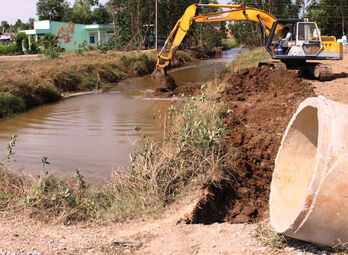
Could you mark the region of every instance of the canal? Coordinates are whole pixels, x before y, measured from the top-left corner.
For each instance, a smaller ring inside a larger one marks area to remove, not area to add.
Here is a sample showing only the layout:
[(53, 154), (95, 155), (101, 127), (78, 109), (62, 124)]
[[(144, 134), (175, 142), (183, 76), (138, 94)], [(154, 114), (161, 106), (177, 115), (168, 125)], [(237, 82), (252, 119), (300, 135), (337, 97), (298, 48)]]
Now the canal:
[[(11, 168), (17, 171), (23, 171), (27, 174), (39, 174), (42, 168), (41, 157), (46, 156), (50, 164), (46, 166), (46, 170), (53, 171), (60, 175), (75, 174), (75, 169), (79, 169), (92, 183), (100, 183), (110, 178), (111, 172), (129, 164), (129, 155), (134, 149), (134, 145), (139, 138), (139, 134), (143, 133), (154, 139), (160, 139), (163, 135), (163, 126), (157, 114), (166, 112), (173, 100), (153, 97), (152, 93), (156, 86), (149, 75), (141, 77), (125, 80), (107, 87), (102, 93), (88, 94), (64, 99), (55, 104), (40, 106), (29, 112), (7, 119), (0, 121), (0, 161), (6, 165), (7, 151), (7, 145), (12, 134), (18, 135), (11, 162)], [(175, 79), (177, 83), (196, 82), (203, 82), (213, 79), (217, 73), (221, 71), (227, 63), (231, 62), (236, 55), (240, 53), (239, 48), (224, 52), (221, 58), (200, 61), (192, 65), (176, 69), (170, 72)], [(137, 125), (142, 128), (140, 132), (135, 131)]]

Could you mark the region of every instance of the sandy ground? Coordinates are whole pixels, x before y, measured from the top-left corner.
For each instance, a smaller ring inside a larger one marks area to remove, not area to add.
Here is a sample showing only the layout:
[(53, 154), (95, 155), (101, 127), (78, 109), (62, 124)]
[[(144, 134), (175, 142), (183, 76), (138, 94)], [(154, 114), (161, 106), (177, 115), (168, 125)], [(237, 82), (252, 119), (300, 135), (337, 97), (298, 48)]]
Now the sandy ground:
[(329, 99), (343, 103), (348, 104), (348, 51), (345, 55), (344, 60), (340, 61), (327, 61), (324, 63), (330, 63), (332, 66), (335, 79), (331, 81), (322, 82), (318, 81), (312, 81), (312, 83), (315, 87), (315, 93), (318, 95), (323, 95)]
[(289, 247), (281, 251), (277, 251), (265, 246), (254, 237), (254, 230), (257, 225), (247, 224), (230, 224), (226, 223), (209, 225), (187, 225), (180, 222), (193, 208), (197, 201), (197, 196), (193, 195), (177, 204), (172, 206), (157, 219), (146, 219), (119, 224), (115, 223), (100, 225), (91, 223), (68, 226), (60, 224), (47, 224), (31, 220), (26, 217), (0, 214), (0, 254), (12, 255), (17, 254), (99, 254), (184, 254), (299, 254), (303, 254), (308, 247), (298, 248)]
[[(307, 246), (298, 248), (294, 247), (289, 247), (279, 251), (263, 245), (254, 236), (254, 230), (257, 225), (237, 224), (233, 225), (228, 223), (208, 225), (188, 225), (178, 222), (190, 212), (197, 201), (198, 196), (193, 195), (165, 211), (156, 219), (145, 219), (122, 224), (112, 223), (101, 225), (92, 223), (69, 226), (58, 224), (47, 224), (31, 220), (23, 216), (17, 216), (0, 213), (0, 254), (12, 255), (17, 254), (299, 254), (329, 254), (326, 252), (319, 252)], [(323, 95), (330, 99), (348, 104), (348, 53), (344, 61), (331, 61), (336, 79), (327, 82), (309, 81), (314, 85), (317, 95)]]
[(33, 54), (35, 55), (27, 55), (9, 56), (0, 56), (0, 63), (9, 62), (15, 62), (26, 61), (39, 60), (43, 57), (42, 56), (38, 54)]

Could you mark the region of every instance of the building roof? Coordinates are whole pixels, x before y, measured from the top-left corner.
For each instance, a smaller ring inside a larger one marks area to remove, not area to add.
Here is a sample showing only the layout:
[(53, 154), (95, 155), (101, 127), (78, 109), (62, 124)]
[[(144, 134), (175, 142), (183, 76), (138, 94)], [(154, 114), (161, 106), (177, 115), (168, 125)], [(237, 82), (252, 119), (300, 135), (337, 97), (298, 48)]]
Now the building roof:
[(0, 40), (11, 40), (12, 36), (11, 38), (11, 35), (0, 35)]

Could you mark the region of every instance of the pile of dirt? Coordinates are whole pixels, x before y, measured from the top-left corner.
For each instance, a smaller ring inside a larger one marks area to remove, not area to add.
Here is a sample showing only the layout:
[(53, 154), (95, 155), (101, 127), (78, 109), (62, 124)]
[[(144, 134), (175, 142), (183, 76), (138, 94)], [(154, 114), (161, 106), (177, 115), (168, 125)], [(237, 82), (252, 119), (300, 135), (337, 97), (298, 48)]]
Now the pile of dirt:
[(199, 223), (210, 224), (216, 222), (244, 223), (257, 222), (269, 216), (268, 202), (272, 175), (275, 159), (283, 134), (288, 123), (299, 104), (306, 98), (315, 95), (311, 85), (302, 81), (295, 72), (289, 72), (284, 70), (261, 67), (241, 70), (237, 73), (223, 78), (222, 82), (226, 87), (217, 99), (227, 103), (229, 110), (224, 117), (224, 122), (228, 132), (225, 138), (224, 145), (229, 154), (225, 169), (228, 176), (227, 180), (222, 180), (217, 184), (207, 184), (204, 198), (199, 202), (190, 218), (185, 221), (189, 223)]

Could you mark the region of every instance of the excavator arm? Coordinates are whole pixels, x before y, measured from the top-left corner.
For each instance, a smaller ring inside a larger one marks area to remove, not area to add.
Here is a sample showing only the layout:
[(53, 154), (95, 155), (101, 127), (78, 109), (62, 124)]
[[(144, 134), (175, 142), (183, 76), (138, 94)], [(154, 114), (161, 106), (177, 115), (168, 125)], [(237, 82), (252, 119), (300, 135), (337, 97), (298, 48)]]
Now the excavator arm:
[[(259, 23), (263, 28), (266, 35), (268, 37), (273, 24), (277, 20), (274, 16), (262, 10), (254, 8), (249, 7), (245, 5), (232, 5), (210, 4), (191, 4), (186, 10), (183, 16), (180, 18), (171, 32), (158, 56), (156, 67), (155, 71), (167, 67), (172, 59), (175, 52), (183, 40), (193, 22), (200, 23), (204, 23), (224, 21), (253, 21)], [(228, 8), (232, 10), (230, 10), (217, 12), (196, 16), (196, 11), (198, 6), (208, 7), (215, 8)], [(169, 51), (166, 57), (164, 54), (164, 51), (169, 44), (171, 44)], [(281, 29), (281, 27), (278, 27), (277, 30)]]

